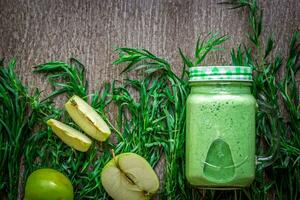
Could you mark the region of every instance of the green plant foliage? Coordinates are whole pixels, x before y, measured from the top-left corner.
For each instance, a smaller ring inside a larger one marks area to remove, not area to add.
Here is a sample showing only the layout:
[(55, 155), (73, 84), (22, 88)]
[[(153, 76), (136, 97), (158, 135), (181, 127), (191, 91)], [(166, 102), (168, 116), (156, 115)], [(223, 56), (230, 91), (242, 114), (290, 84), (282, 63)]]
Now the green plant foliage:
[[(270, 35), (265, 42), (261, 36), (263, 29), (262, 16), (263, 12), (259, 7), (256, 0), (235, 0), (228, 2), (222, 2), (237, 8), (244, 7), (249, 10), (249, 20), (250, 30), (248, 36), (251, 43), (250, 47), (243, 46), (239, 46), (236, 50), (232, 49), (231, 54), (233, 65), (247, 65), (253, 67), (255, 71), (253, 93), (257, 100), (259, 108), (257, 115), (257, 132), (260, 139), (260, 144), (264, 145), (258, 147), (258, 154), (269, 154), (271, 160), (276, 161), (270, 166), (263, 171), (264, 162), (261, 163), (260, 168), (258, 168), (256, 180), (248, 191), (250, 199), (269, 199), (273, 195), (277, 199), (299, 199), (300, 178), (300, 128), (300, 111), (299, 86), (295, 79), (300, 67), (299, 59), (300, 55), (300, 50), (299, 31), (295, 31), (291, 37), (288, 55), (285, 57), (281, 55), (274, 55), (273, 51), (275, 42)], [(279, 76), (279, 69), (283, 69), (284, 73)], [(265, 149), (271, 150), (265, 153)]]
[(195, 49), (194, 58), (192, 59), (185, 55), (179, 47), (179, 52), (181, 57), (184, 64), (185, 65), (189, 67), (194, 67), (199, 65), (203, 62), (206, 57), (210, 52), (220, 50), (224, 50), (218, 46), (220, 46), (222, 44), (227, 40), (230, 38), (227, 36), (218, 36), (218, 34), (214, 34), (210, 33), (201, 41), (200, 42), (200, 37), (198, 38)]
[(15, 65), (16, 63), (14, 59), (9, 62), (7, 66), (5, 66), (4, 59), (1, 59), (0, 64), (0, 134), (0, 196), (7, 194), (9, 199), (16, 199), (20, 172), (20, 163), (24, 148), (26, 144), (26, 138), (30, 136), (31, 132), (31, 121), (28, 112), (32, 112), (30, 104), (32, 98), (28, 96), (28, 92), (26, 87), (24, 87), (14, 72)]
[[(135, 152), (147, 159), (153, 168), (157, 167), (160, 160), (164, 160), (164, 173), (158, 195), (160, 199), (180, 200), (185, 199), (269, 199), (273, 196), (277, 199), (299, 199), (300, 177), (300, 117), (299, 90), (295, 76), (300, 68), (299, 60), (300, 52), (299, 33), (295, 32), (291, 37), (288, 56), (274, 55), (273, 49), (276, 43), (271, 36), (264, 42), (261, 36), (263, 29), (263, 13), (256, 0), (235, 0), (221, 3), (234, 9), (243, 7), (249, 11), (249, 22), (250, 30), (247, 34), (252, 45), (246, 46), (242, 44), (230, 51), (233, 65), (245, 65), (253, 67), (255, 71), (253, 86), (253, 93), (258, 102), (257, 125), (258, 143), (257, 154), (269, 154), (275, 162), (271, 165), (262, 161), (262, 157), (257, 157), (260, 163), (255, 180), (251, 187), (239, 190), (225, 191), (201, 190), (189, 185), (185, 177), (184, 143), (185, 139), (185, 102), (190, 89), (188, 83), (188, 67), (199, 66), (210, 52), (217, 50), (229, 37), (210, 33), (203, 39), (198, 39), (192, 59), (179, 48), (179, 55), (182, 59), (183, 66), (179, 74), (174, 73), (172, 66), (168, 61), (153, 54), (145, 49), (127, 48), (117, 48), (116, 52), (120, 55), (113, 64), (123, 66), (126, 78), (120, 81), (115, 80), (110, 83), (104, 83), (103, 87), (89, 93), (84, 64), (72, 57), (68, 63), (58, 61), (50, 62), (36, 66), (34, 72), (44, 74), (53, 88), (52, 92), (45, 99), (41, 99), (41, 92), (37, 89), (31, 94), (18, 78), (14, 71), (15, 61), (13, 60), (6, 66), (3, 58), (0, 63), (0, 195), (10, 199), (16, 199), (18, 194), (15, 189), (19, 187), (19, 177), (23, 177), (23, 183), (31, 172), (39, 168), (50, 167), (60, 171), (69, 177), (74, 187), (76, 199), (110, 199), (101, 184), (100, 174), (103, 167), (112, 157), (111, 148), (118, 154), (124, 152)], [(54, 106), (54, 102), (58, 96), (78, 95), (90, 103), (109, 125), (115, 136), (103, 143), (94, 142), (88, 153), (78, 152), (64, 144), (46, 125), (45, 121), (50, 118), (58, 119), (78, 129), (62, 108)], [(140, 72), (136, 78), (129, 78), (132, 71)], [(24, 177), (20, 170), (21, 159), (24, 163)], [(278, 74), (281, 68), (285, 71), (279, 78)]]

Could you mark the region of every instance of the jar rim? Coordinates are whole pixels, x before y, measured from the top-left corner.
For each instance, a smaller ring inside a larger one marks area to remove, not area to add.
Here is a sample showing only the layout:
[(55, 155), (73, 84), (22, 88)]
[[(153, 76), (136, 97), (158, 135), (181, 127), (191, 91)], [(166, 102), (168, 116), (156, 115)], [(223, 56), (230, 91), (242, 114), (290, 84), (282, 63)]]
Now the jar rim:
[(215, 80), (212, 80), (208, 81), (189, 81), (189, 85), (191, 86), (198, 85), (213, 85), (220, 84), (225, 85), (240, 84), (250, 86), (252, 85), (252, 82), (250, 81), (241, 81), (235, 80), (237, 81), (231, 80), (221, 80), (223, 81)]
[(195, 66), (197, 67), (193, 67), (189, 68), (189, 82), (216, 81), (235, 81), (248, 82), (252, 82), (252, 73), (253, 69), (251, 67), (247, 66)]

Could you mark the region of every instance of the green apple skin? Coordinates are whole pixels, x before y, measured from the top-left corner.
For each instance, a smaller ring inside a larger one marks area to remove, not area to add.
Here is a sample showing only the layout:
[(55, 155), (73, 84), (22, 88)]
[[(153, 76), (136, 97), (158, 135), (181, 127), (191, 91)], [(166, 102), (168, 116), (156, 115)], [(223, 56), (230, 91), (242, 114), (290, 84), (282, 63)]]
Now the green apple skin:
[(45, 169), (40, 169), (35, 171), (28, 177), (25, 188), (25, 195), (24, 200), (74, 200), (73, 187), (70, 181), (66, 176), (59, 172), (53, 169), (47, 168), (43, 168)]

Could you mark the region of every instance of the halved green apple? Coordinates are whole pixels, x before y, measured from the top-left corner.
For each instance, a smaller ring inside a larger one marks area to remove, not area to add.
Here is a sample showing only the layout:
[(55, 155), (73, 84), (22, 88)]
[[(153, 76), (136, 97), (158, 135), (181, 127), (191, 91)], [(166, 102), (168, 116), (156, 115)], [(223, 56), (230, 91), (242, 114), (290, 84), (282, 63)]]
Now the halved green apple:
[(102, 171), (101, 176), (102, 184), (107, 192), (113, 199), (118, 200), (143, 200), (148, 199), (158, 190), (159, 186), (159, 181), (157, 176), (152, 168), (148, 162), (142, 157), (134, 153), (124, 153), (115, 157), (106, 164)]
[(80, 126), (82, 130), (90, 136), (99, 141), (104, 141), (110, 136), (111, 132), (109, 127), (106, 123), (96, 111), (87, 103), (84, 100), (77, 96), (72, 96), (65, 105), (65, 108), (71, 117), (74, 121), (74, 122)]
[(90, 139), (85, 135), (77, 130), (65, 124), (54, 119), (49, 119), (47, 122), (47, 124), (51, 127), (53, 131), (63, 142), (77, 150), (83, 152), (87, 152), (90, 147), (92, 143), (91, 139)]

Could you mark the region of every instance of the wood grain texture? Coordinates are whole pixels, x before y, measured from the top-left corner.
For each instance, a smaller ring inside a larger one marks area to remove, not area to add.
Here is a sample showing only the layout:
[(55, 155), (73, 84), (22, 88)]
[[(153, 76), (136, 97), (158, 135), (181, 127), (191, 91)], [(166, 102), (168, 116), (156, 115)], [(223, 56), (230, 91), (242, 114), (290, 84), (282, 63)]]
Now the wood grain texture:
[[(92, 0), (0, 0), (0, 57), (4, 56), (8, 59), (14, 57), (18, 60), (17, 71), (25, 84), (32, 88), (38, 87), (46, 91), (50, 88), (43, 77), (32, 74), (32, 66), (51, 60), (61, 60), (66, 61), (70, 56), (74, 56), (81, 60), (87, 67), (88, 77), (90, 84), (90, 90), (98, 88), (103, 82), (122, 78), (118, 75), (122, 69), (111, 64), (116, 57), (113, 49), (118, 46), (141, 47), (168, 59), (176, 71), (180, 71), (181, 63), (178, 54), (178, 46), (191, 55), (194, 49), (194, 45), (198, 36), (204, 36), (210, 31), (230, 35), (231, 39), (223, 46), (230, 49), (240, 43), (245, 43), (247, 39), (244, 33), (248, 30), (246, 13), (243, 9), (231, 11), (224, 6), (216, 4), (222, 0)], [(293, 31), (300, 28), (300, 5), (299, 0), (260, 0), (260, 4), (264, 10), (265, 33), (271, 33), (277, 41), (276, 52), (286, 53), (289, 39)], [(207, 60), (205, 64), (223, 64), (230, 63), (229, 50), (221, 54), (214, 54)]]
[[(125, 1), (119, 0), (73, 0), (0, 0), (0, 55), (7, 58), (16, 57), (18, 61), (18, 72), (21, 76), (23, 81), (33, 87), (37, 85), (46, 89), (45, 79), (31, 74), (32, 66), (51, 60), (66, 60), (71, 56), (75, 56), (88, 66), (88, 79), (91, 83), (91, 89), (96, 87), (104, 81), (119, 78), (120, 67), (110, 65), (116, 56), (113, 50), (117, 46), (143, 47), (170, 60), (177, 71), (181, 66), (177, 48), (180, 47), (191, 54), (194, 48), (195, 39), (199, 36), (203, 36), (211, 31), (233, 36), (225, 46), (227, 48), (233, 47), (242, 42), (246, 42), (245, 31), (247, 27), (247, 20), (246, 13), (242, 10), (230, 11), (224, 6), (218, 4), (218, 0), (132, 0)], [(267, 31), (270, 31), (279, 42), (277, 46), (278, 51), (284, 51), (289, 37), (294, 30), (300, 26), (300, 5), (298, 0), (282, 1), (278, 0), (270, 1), (265, 0), (260, 2), (265, 11), (264, 17), (266, 24)], [(214, 55), (207, 60), (208, 64), (229, 63), (229, 57), (228, 53)]]

